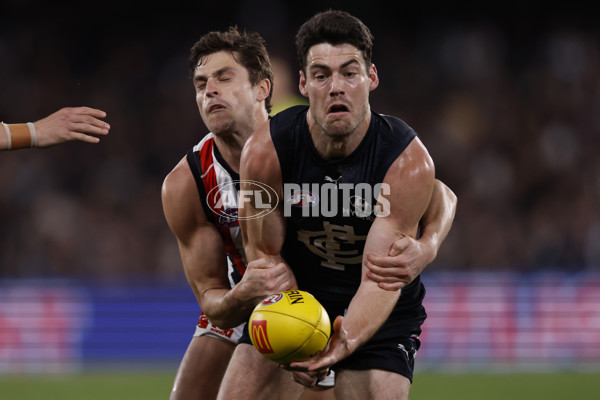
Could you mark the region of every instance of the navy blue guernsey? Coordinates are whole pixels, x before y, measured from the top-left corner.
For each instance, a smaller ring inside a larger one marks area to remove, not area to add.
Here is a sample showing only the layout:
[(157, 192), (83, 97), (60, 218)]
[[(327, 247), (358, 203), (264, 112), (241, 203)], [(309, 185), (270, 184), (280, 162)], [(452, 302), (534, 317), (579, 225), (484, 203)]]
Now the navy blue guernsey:
[[(362, 257), (367, 235), (374, 220), (381, 210), (377, 206), (378, 191), (390, 166), (417, 135), (408, 125), (398, 118), (372, 113), (371, 123), (365, 136), (353, 153), (341, 159), (323, 159), (315, 148), (310, 135), (306, 118), (308, 106), (296, 106), (279, 113), (270, 120), (271, 135), (280, 163), (284, 188), (284, 203), (287, 227), (282, 256), (290, 265), (296, 276), (299, 288), (313, 294), (326, 308), (332, 321), (338, 315), (343, 315), (361, 282)], [(407, 333), (420, 333), (420, 326), (426, 317), (422, 302), (425, 291), (419, 277), (402, 290), (402, 294), (391, 316), (385, 324), (390, 329), (382, 329), (377, 334), (386, 336)]]

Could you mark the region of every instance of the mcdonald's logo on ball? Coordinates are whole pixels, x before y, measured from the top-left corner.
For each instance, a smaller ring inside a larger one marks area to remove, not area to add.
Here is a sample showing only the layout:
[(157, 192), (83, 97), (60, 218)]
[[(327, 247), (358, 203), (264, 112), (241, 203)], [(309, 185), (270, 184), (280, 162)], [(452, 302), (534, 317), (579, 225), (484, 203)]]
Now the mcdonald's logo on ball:
[(309, 292), (297, 290), (290, 290), (268, 297), (256, 306), (251, 315), (248, 328), (253, 345), (264, 357), (281, 364), (307, 360), (315, 355), (325, 347), (329, 339), (331, 328), (329, 316), (321, 304)]

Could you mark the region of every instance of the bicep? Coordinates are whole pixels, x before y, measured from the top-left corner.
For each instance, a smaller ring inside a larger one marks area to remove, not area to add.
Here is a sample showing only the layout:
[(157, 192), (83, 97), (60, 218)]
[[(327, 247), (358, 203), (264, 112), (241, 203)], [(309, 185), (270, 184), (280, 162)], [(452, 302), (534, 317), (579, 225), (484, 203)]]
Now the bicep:
[(181, 258), (186, 276), (197, 296), (207, 287), (219, 287), (228, 288), (226, 252), (222, 238), (213, 224), (209, 221), (204, 213), (192, 174), (184, 159), (167, 177), (163, 183), (162, 194), (163, 210), (168, 224), (177, 240)]

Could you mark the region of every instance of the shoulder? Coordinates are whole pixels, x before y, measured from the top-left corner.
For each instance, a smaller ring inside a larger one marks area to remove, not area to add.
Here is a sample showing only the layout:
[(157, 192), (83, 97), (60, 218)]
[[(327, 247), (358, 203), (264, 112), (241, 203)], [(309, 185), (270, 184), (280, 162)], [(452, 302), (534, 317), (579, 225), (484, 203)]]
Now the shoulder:
[(418, 137), (414, 137), (407, 146), (405, 150), (396, 158), (395, 162), (391, 164), (390, 171), (401, 174), (405, 174), (407, 178), (417, 179), (420, 177), (433, 179), (435, 175), (435, 167), (432, 159), (428, 151), (422, 142)]
[[(405, 196), (419, 192), (424, 192), (426, 197), (430, 196), (435, 180), (435, 168), (434, 163), (429, 153), (419, 138), (415, 137), (408, 145), (404, 151), (392, 162), (385, 175), (384, 182), (389, 184), (393, 196), (397, 196), (399, 199)], [(422, 199), (428, 203), (429, 199)]]
[(388, 133), (390, 137), (397, 140), (405, 141), (407, 145), (413, 138), (418, 136), (414, 129), (401, 119), (397, 117), (384, 114), (379, 114), (373, 111), (373, 118), (376, 118), (379, 122), (379, 131)]

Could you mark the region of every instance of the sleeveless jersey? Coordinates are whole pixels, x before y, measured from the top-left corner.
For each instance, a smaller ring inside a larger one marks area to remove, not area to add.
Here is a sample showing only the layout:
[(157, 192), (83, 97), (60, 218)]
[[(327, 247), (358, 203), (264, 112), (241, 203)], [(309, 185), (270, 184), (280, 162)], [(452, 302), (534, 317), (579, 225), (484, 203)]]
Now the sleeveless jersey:
[[(338, 315), (343, 315), (361, 282), (362, 258), (367, 235), (376, 216), (386, 212), (377, 206), (377, 199), (387, 170), (416, 136), (415, 132), (400, 119), (372, 112), (371, 122), (365, 137), (353, 153), (341, 159), (323, 159), (318, 153), (312, 141), (306, 119), (308, 106), (296, 106), (278, 114), (271, 119), (270, 125), (271, 135), (280, 163), (284, 188), (283, 203), (287, 226), (286, 236), (281, 255), (290, 265), (296, 276), (299, 288), (313, 294), (326, 308), (332, 321)], [(422, 303), (425, 290), (418, 276), (413, 282), (402, 290), (402, 294), (385, 326), (390, 329), (380, 329), (380, 339), (401, 333), (418, 331), (426, 316)]]
[(187, 161), (194, 177), (200, 198), (205, 214), (209, 221), (213, 223), (221, 236), (225, 245), (228, 263), (228, 276), (232, 287), (239, 282), (246, 269), (246, 259), (243, 247), (241, 232), (238, 219), (238, 204), (239, 174), (234, 172), (221, 156), (214, 142), (214, 133), (209, 133), (187, 153)]

